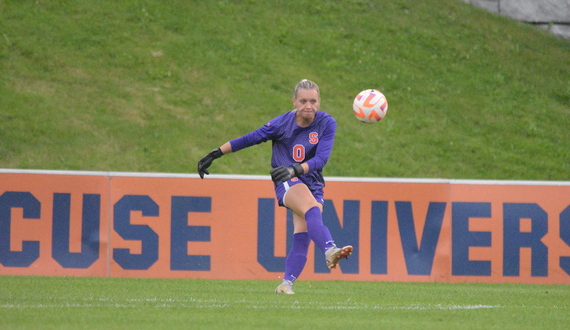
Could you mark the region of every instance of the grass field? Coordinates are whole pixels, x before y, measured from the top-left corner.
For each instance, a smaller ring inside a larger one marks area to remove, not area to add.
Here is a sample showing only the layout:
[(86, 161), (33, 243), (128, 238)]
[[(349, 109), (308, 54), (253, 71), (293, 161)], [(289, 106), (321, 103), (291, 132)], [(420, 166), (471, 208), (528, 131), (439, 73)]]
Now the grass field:
[(53, 277), (20, 277), (2, 276), (0, 280), (0, 328), (5, 329), (141, 329), (216, 329), (221, 328), (246, 329), (442, 329), (566, 329), (570, 321), (570, 286), (562, 285), (488, 284), (411, 283), (317, 281), (297, 281), (295, 295), (277, 295), (272, 292), (278, 283), (274, 281), (242, 281), (162, 279), (75, 278)]

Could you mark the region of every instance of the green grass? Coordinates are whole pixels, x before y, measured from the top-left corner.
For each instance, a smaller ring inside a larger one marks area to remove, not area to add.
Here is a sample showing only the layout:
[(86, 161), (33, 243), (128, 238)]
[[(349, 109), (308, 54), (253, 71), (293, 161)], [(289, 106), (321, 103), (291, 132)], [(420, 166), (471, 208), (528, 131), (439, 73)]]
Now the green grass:
[(0, 281), (0, 326), (4, 329), (82, 329), (130, 329), (215, 328), (250, 329), (254, 328), (279, 329), (474, 329), (557, 329), (567, 327), (570, 317), (570, 286), (558, 285), (418, 283), (349, 282), (329, 281), (298, 281), (295, 295), (277, 295), (272, 292), (278, 283), (271, 281), (233, 281), (211, 280), (32, 277), (1, 276)]
[[(335, 149), (325, 172), (329, 176), (409, 177), (479, 179), (570, 180), (570, 44), (536, 28), (478, 9), (457, 0), (423, 1), (407, 0), (373, 1), (356, 0), (315, 2), (303, 0), (284, 1), (160, 1), (156, 0), (100, 1), (26, 1), (0, 0), (0, 167), (7, 168), (194, 173), (196, 162), (211, 149), (252, 130), (291, 107), (290, 97), (294, 85), (304, 77), (318, 82), (322, 92), (322, 109), (334, 115), (339, 124)], [(356, 93), (367, 88), (378, 88), (388, 96), (390, 112), (383, 123), (363, 126), (352, 116), (351, 103)], [(268, 143), (214, 163), (212, 173), (247, 174), (267, 174), (270, 147)]]

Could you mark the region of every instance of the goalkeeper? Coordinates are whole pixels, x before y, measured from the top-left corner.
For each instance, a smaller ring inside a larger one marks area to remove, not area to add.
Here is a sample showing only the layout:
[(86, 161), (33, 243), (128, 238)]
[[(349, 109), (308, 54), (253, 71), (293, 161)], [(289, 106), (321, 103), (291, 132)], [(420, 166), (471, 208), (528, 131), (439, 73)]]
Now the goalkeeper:
[(311, 240), (322, 250), (329, 268), (335, 268), (341, 259), (349, 257), (353, 250), (352, 246), (337, 248), (327, 227), (323, 224), (322, 215), (324, 201), (323, 188), (325, 184), (322, 171), (332, 152), (336, 130), (336, 121), (327, 113), (319, 111), (320, 101), (319, 87), (314, 82), (304, 79), (297, 84), (294, 91), (293, 102), (295, 109), (273, 119), (263, 126), (243, 136), (227, 142), (220, 147), (211, 151), (198, 162), (198, 172), (201, 178), (209, 173), (208, 168), (214, 160), (230, 153), (270, 140), (272, 140), (271, 177), (274, 182), (276, 197), (279, 205), (291, 209), (293, 213), (294, 234), (292, 247), (286, 258), (283, 282), (276, 288), (275, 293), (293, 294), (293, 283), (301, 274), (306, 263), (309, 245)]

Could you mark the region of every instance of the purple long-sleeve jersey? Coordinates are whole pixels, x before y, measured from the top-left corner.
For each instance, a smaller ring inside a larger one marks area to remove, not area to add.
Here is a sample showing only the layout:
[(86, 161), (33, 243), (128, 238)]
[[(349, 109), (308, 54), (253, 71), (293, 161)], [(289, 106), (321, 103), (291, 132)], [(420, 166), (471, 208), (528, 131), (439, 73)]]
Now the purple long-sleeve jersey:
[(309, 166), (309, 172), (304, 174), (300, 178), (312, 191), (324, 187), (324, 180), (322, 174), (322, 170), (331, 155), (336, 131), (336, 122), (334, 118), (325, 112), (317, 111), (315, 119), (312, 124), (304, 128), (297, 125), (295, 118), (296, 110), (292, 110), (273, 119), (263, 126), (241, 137), (230, 141), (233, 152), (270, 140), (272, 141), (272, 155), (271, 164), (272, 168), (280, 166), (290, 166), (295, 163), (301, 163), (306, 162)]

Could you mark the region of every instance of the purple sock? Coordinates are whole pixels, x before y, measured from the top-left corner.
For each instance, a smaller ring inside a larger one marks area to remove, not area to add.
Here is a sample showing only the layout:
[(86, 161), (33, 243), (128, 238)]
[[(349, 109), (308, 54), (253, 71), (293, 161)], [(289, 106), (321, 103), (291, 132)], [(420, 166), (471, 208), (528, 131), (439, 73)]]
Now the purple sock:
[(298, 278), (303, 270), (307, 260), (308, 248), (309, 248), (310, 240), (309, 236), (307, 232), (301, 232), (293, 235), (294, 240), (290, 251), (286, 258), (285, 267), (285, 272), (284, 279), (293, 282)]
[(316, 206), (308, 210), (305, 214), (305, 218), (307, 225), (308, 233), (310, 237), (320, 249), (324, 252), (329, 248), (335, 246), (334, 242), (330, 233), (327, 227), (323, 223), (321, 210)]

